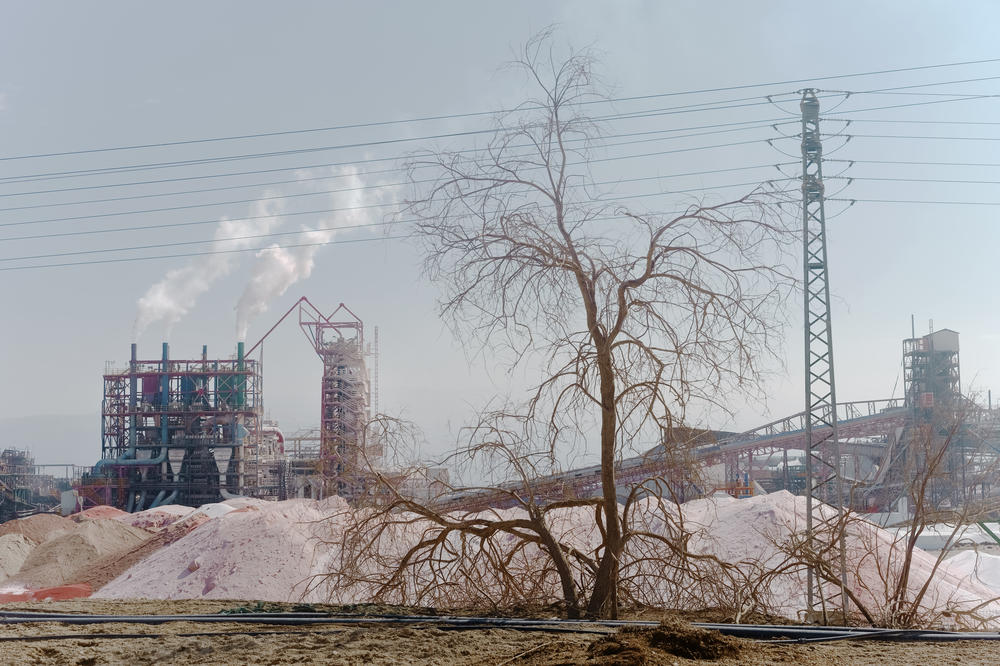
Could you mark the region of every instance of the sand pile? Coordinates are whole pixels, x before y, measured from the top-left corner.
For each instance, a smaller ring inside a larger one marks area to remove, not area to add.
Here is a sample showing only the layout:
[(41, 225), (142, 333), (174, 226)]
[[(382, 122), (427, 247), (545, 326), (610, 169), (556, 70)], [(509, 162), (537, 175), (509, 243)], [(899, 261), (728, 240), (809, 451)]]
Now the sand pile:
[(57, 533), (33, 549), (18, 572), (11, 580), (35, 588), (81, 582), (90, 566), (105, 557), (124, 553), (152, 537), (149, 532), (114, 520), (94, 519), (75, 524), (72, 529)]
[(22, 534), (35, 544), (40, 543), (55, 532), (75, 527), (74, 521), (54, 514), (42, 513), (0, 524), (0, 536), (8, 534)]
[(22, 534), (12, 533), (0, 536), (0, 581), (6, 580), (19, 571), (35, 546), (35, 544)]
[(77, 513), (70, 518), (77, 522), (81, 522), (85, 520), (113, 519), (129, 515), (128, 513), (115, 507), (104, 505), (99, 505)]
[(188, 516), (203, 516), (207, 519), (217, 518), (238, 509), (226, 503), (211, 503), (200, 506)]
[[(295, 500), (274, 503), (241, 499), (199, 508), (116, 561), (105, 561), (101, 574), (89, 579), (98, 584), (119, 573), (97, 593), (97, 597), (170, 599), (199, 598), (351, 603), (371, 601), (376, 582), (386, 580), (386, 564), (342, 554), (342, 531), (352, 511), (339, 499), (323, 501)], [(636, 526), (655, 537), (632, 540), (624, 556), (622, 573), (636, 601), (676, 608), (724, 608), (778, 614), (802, 620), (805, 607), (805, 569), (784, 551), (789, 539), (805, 526), (805, 500), (784, 491), (738, 501), (727, 496), (686, 502), (681, 508), (645, 500), (637, 504)], [(479, 548), (475, 539), (451, 542), (454, 549), (464, 548), (463, 557), (433, 563), (435, 574), (446, 583), (424, 597), (417, 596), (430, 571), (419, 571), (398, 581), (398, 597), (388, 602), (445, 606), (462, 602), (511, 603), (510, 589), (482, 563), (483, 553), (507, 551), (516, 544), (511, 536), (497, 535), (488, 550)], [(849, 527), (847, 546), (849, 585), (858, 598), (876, 613), (884, 607), (903, 557), (902, 548), (891, 533), (859, 520)], [(995, 596), (994, 578), (973, 577), (956, 562), (939, 569), (927, 587), (921, 610), (928, 617), (965, 610)], [(514, 600), (553, 601), (561, 598), (560, 584), (547, 559), (536, 546), (519, 549), (509, 562), (511, 573), (522, 583)], [(600, 542), (590, 509), (572, 508), (550, 512), (549, 522), (553, 532), (567, 544), (590, 553)], [(419, 540), (428, 523), (401, 515), (399, 523), (382, 533), (378, 548), (382, 558), (398, 558)], [(694, 560), (699, 568), (695, 573), (680, 573), (657, 535), (675, 536), (682, 523), (692, 553), (713, 556)], [(908, 589), (912, 599), (935, 570), (935, 557), (917, 549), (913, 556)], [(348, 570), (356, 582), (331, 592), (316, 575)], [(514, 509), (483, 513), (492, 517), (518, 518)], [(986, 606), (980, 614), (1000, 616), (1000, 607)]]
[(101, 588), (95, 596), (102, 598), (138, 598), (171, 599), (198, 598), (265, 600), (272, 601), (324, 600), (317, 592), (310, 592), (309, 582), (317, 566), (317, 537), (327, 535), (329, 529), (323, 519), (336, 512), (346, 510), (346, 504), (337, 497), (326, 501), (294, 500), (272, 503), (241, 502), (244, 508), (227, 512), (207, 522), (177, 541), (158, 550)]
[[(79, 582), (89, 584), (93, 590), (97, 590), (161, 549), (179, 540), (210, 519), (203, 515), (193, 515), (154, 530), (154, 536), (126, 551), (113, 553), (100, 559), (79, 573)], [(191, 507), (182, 507), (189, 511)]]
[(958, 553), (944, 561), (944, 565), (951, 574), (961, 579), (977, 583), (989, 589), (993, 596), (1000, 597), (1000, 556), (974, 550), (967, 550)]
[[(790, 535), (804, 531), (806, 521), (805, 498), (781, 491), (746, 499), (737, 500), (727, 496), (692, 501), (683, 505), (681, 514), (685, 529), (693, 534), (688, 546), (694, 553), (709, 554), (737, 566), (745, 581), (737, 575), (717, 576), (697, 590), (697, 595), (711, 603), (710, 596), (716, 595), (714, 606), (735, 607), (749, 599), (750, 593), (766, 603), (768, 612), (804, 620), (806, 575), (801, 566), (788, 568), (792, 562), (785, 551)], [(891, 593), (904, 558), (904, 545), (895, 534), (862, 520), (849, 523), (846, 538), (848, 585), (861, 602), (875, 614), (882, 612)], [(956, 575), (944, 567), (935, 570), (936, 556), (915, 548), (910, 565), (910, 576), (907, 587), (909, 598), (914, 600), (926, 582), (931, 579), (921, 601), (922, 614), (928, 617), (969, 610), (994, 596), (984, 586)], [(980, 617), (1000, 616), (1000, 603), (981, 608)], [(749, 583), (769, 575), (764, 586), (754, 590)], [(660, 585), (657, 591), (664, 596), (669, 594), (668, 585)], [(838, 592), (829, 585), (825, 592), (832, 597)], [(772, 572), (780, 569), (788, 572), (775, 576)], [(831, 516), (834, 509), (822, 506)]]
[(174, 523), (180, 519), (190, 515), (194, 510), (190, 507), (179, 505), (165, 505), (131, 514), (125, 513), (113, 519), (143, 529), (154, 531), (158, 530)]

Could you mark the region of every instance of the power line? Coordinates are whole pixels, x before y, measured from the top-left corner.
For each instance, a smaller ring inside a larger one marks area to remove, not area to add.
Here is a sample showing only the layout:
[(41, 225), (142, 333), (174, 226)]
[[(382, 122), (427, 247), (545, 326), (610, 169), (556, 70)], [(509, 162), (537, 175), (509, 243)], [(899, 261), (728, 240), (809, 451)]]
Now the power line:
[(882, 203), (905, 204), (921, 204), (944, 205), (960, 205), (983, 206), (995, 206), (1000, 205), (1000, 201), (993, 202), (985, 201), (953, 201), (931, 200), (915, 200), (893, 199), (850, 199), (840, 198), (838, 199), (828, 199), (831, 201), (838, 201), (852, 203)]
[(1000, 137), (980, 137), (958, 136), (951, 135), (947, 136), (933, 135), (890, 135), (868, 134), (853, 134), (849, 135), (853, 138), (894, 139), (919, 140), (978, 141), (999, 141)]
[[(296, 149), (168, 162), (163, 162), (91, 169), (12, 176), (0, 178), (0, 184), (7, 184), (115, 173), (123, 173), (155, 169), (160, 169), (252, 159), (258, 159), (324, 151), (450, 137), (497, 133), (496, 127), (488, 129), (417, 137), (390, 139), (378, 141)], [(769, 100), (744, 104), (716, 106), (690, 105), (683, 107), (671, 107), (597, 118), (597, 120), (649, 118), (658, 116), (756, 106), (774, 103)], [(971, 96), (906, 104), (881, 106), (847, 111), (832, 115), (841, 115), (866, 111), (909, 107), (990, 98), (998, 95), (977, 95)], [(397, 159), (392, 157), (373, 160), (356, 160), (338, 165)], [(702, 107), (693, 109), (689, 106)]]
[(930, 183), (953, 184), (977, 184), (1000, 185), (1000, 181), (982, 180), (948, 179), (916, 178), (884, 177), (863, 177), (851, 177), (850, 179), (856, 181), (873, 181), (896, 182), (909, 182)]
[[(0, 223), (0, 228), (5, 227), (63, 222), (131, 215), (165, 212), (202, 207), (201, 203), (188, 205), (133, 211), (125, 211), (77, 216), (71, 216), (14, 222)], [(597, 158), (587, 161), (591, 163), (649, 157), (675, 153), (696, 151), (758, 143), (763, 142), (762, 138), (753, 140), (677, 149), (603, 158)], [(257, 197), (259, 198), (237, 201), (227, 203), (252, 203), (256, 201), (267, 199), (267, 197)], [(213, 219), (202, 223), (210, 223), (218, 220)], [(282, 199), (287, 197), (269, 197), (273, 199)], [(393, 205), (391, 204), (379, 204), (378, 206)], [(22, 237), (15, 239), (30, 238), (35, 237)], [(303, 196), (304, 195), (288, 195), (290, 196)], [(306, 193), (307, 196), (315, 193)], [(1, 240), (12, 240), (7, 238)], [(143, 228), (135, 227), (131, 229)]]
[(825, 90), (822, 92), (831, 92), (840, 93), (848, 95), (871, 94), (883, 94), (887, 95), (891, 94), (906, 95), (933, 95), (937, 96), (956, 95), (960, 95), (960, 93), (919, 93), (901, 92), (913, 89), (970, 83), (976, 83), (1000, 79), (1000, 76), (991, 76), (987, 77), (980, 77), (947, 81), (943, 82), (933, 82), (875, 89), (864, 91), (836, 90)]
[[(63, 267), (173, 258), (180, 258), (230, 253), (251, 252), (274, 249), (285, 249), (357, 242), (404, 239), (411, 236), (389, 236), (338, 241), (334, 240), (317, 242), (244, 248), (164, 255), (119, 258), (23, 266), (0, 267), (0, 271)], [(6, 257), (0, 261), (11, 261), (119, 251), (128, 251), (214, 242), (221, 242), (297, 234), (347, 230), (359, 228), (391, 225), (393, 222), (352, 225), (346, 227), (280, 232), (222, 239), (212, 239), (200, 241), (180, 241), (162, 244), (111, 249), (101, 249), (89, 251), (77, 251), (29, 257)], [(665, 193), (661, 192), (618, 197), (614, 200), (620, 200), (723, 188), (759, 184), (752, 182), (709, 188), (694, 188)], [(594, 218), (590, 221), (617, 219), (625, 217), (620, 215)], [(396, 222), (400, 224), (418, 222), (416, 220)], [(615, 201), (606, 201), (610, 204)]]
[(1000, 121), (979, 121), (957, 120), (914, 120), (898, 119), (899, 120), (886, 119), (852, 118), (849, 122), (856, 123), (861, 123), (865, 122), (872, 123), (915, 124), (954, 125), (984, 125), (989, 126), (1000, 125)]
[(337, 227), (330, 227), (274, 232), (231, 237), (184, 241), (174, 241), (162, 243), (111, 248), (104, 248), (33, 255), (28, 255), (0, 258), (0, 262), (21, 261), (70, 256), (132, 251), (194, 245), (210, 243), (220, 243), (295, 235), (347, 231), (365, 228), (410, 224), (417, 220), (399, 220), (367, 223)]
[[(23, 196), (109, 188), (191, 181), (260, 174), (343, 166), (352, 166), (356, 164), (395, 161), (399, 159), (398, 155), (389, 157), (375, 158), (342, 162), (326, 163), (223, 173), (128, 182), (108, 184), (80, 186), (23, 192), (9, 193), (0, 193), (0, 197)], [(783, 120), (778, 118), (699, 126), (666, 130), (658, 130), (654, 133), (659, 133), (744, 125), (757, 122), (766, 123)], [(371, 171), (355, 172), (358, 176), (397, 172), (405, 170), (400, 168), (392, 168)], [(636, 135), (645, 133), (606, 134), (602, 139)], [(633, 142), (623, 142), (619, 143), (602, 143), (597, 145), (604, 148), (630, 144)], [(453, 152), (460, 154), (480, 152), (479, 148)], [(344, 177), (350, 174), (329, 177)], [(526, 143), (520, 147), (527, 147)]]
[[(417, 137), (407, 137), (329, 146), (315, 147), (178, 161), (140, 164), (95, 169), (40, 173), (0, 178), (0, 182), (5, 184), (90, 175), (102, 175), (108, 173), (122, 173), (142, 170), (172, 168), (195, 165), (264, 158), (351, 148), (366, 147), (435, 139), (497, 133), (497, 127)], [(727, 104), (723, 101), (656, 109), (598, 117), (593, 120), (601, 121), (634, 119), (757, 106), (773, 104), (770, 99), (740, 104)], [(996, 95), (977, 95), (952, 99), (909, 104), (874, 107), (865, 110), (888, 109), (996, 97)], [(926, 85), (944, 85), (948, 82), (931, 84)], [(861, 110), (841, 112), (855, 113)], [(758, 99), (754, 97), (742, 99)]]
[[(0, 161), (53, 157), (164, 147), (256, 138), (260, 138), (337, 130), (389, 125), (426, 120), (435, 120), (487, 115), (545, 108), (541, 106), (531, 106), (512, 110), (493, 112), (477, 112), (436, 116), (411, 120), (385, 121), (316, 128), (277, 131), (242, 135), (173, 141), (104, 148), (83, 149), (79, 150), (15, 156), (0, 157)], [(666, 110), (713, 110), (713, 108), (701, 109), (697, 107), (710, 107), (714, 105), (742, 101), (757, 100), (759, 96), (748, 97), (699, 103), (666, 108)], [(496, 127), (486, 129), (434, 136), (427, 138), (439, 138), (471, 134), (496, 132)], [(605, 116), (597, 116), (594, 120), (628, 119), (631, 115), (618, 113)], [(620, 98), (616, 99), (579, 102), (579, 104), (606, 103), (626, 100), (634, 98)], [(651, 96), (641, 96), (633, 99), (647, 99)], [(405, 141), (419, 140), (419, 138), (412, 138)]]
[(832, 162), (855, 164), (872, 164), (895, 165), (937, 166), (974, 167), (1000, 167), (1000, 163), (973, 163), (951, 162), (917, 161), (868, 160), (828, 160)]
[(973, 101), (977, 100), (998, 98), (1000, 95), (988, 94), (990, 95), (976, 95), (952, 99), (936, 100), (893, 105), (888, 105), (843, 111), (823, 116), (826, 118), (832, 118), (839, 116), (856, 113), (879, 110), (885, 110), (916, 107), (956, 102)]
[[(394, 120), (377, 121), (310, 128), (305, 128), (225, 136), (190, 139), (68, 151), (0, 157), (1, 161), (131, 150), (270, 137), (351, 129), (356, 129), (441, 120), (447, 120), (501, 114), (515, 110), (496, 110), (436, 115)], [(588, 100), (583, 104), (612, 103), (729, 91), (803, 83), (814, 81), (832, 80), (952, 67), (1000, 62), (1000, 58), (934, 64), (902, 68), (898, 68), (770, 82), (661, 93), (597, 100)]]
[[(125, 196), (111, 197), (81, 201), (38, 204), (0, 208), (0, 212), (99, 203), (103, 203), (169, 196), (177, 196), (201, 193), (306, 182), (320, 180), (329, 180), (354, 176), (404, 171), (401, 167), (370, 172), (348, 173), (326, 176), (289, 179), (260, 183), (233, 185), (193, 190)], [(608, 135), (603, 138), (614, 138), (638, 136), (649, 137), (639, 141), (630, 141), (596, 144), (602, 148), (617, 147), (639, 143), (684, 138), (775, 127), (772, 122), (779, 119), (768, 119), (757, 121), (747, 121), (665, 130), (657, 130)], [(681, 135), (652, 137), (648, 135), (667, 134), (673, 132), (715, 128), (712, 132), (704, 132)], [(532, 147), (527, 144), (509, 146), (515, 148)], [(429, 182), (427, 181), (409, 181), (397, 185), (405, 185), (414, 182)], [(280, 170), (299, 170), (294, 167)], [(385, 187), (385, 185), (374, 185), (373, 187)], [(744, 125), (747, 127), (732, 127), (737, 125)], [(478, 151), (459, 151), (463, 153)], [(86, 188), (66, 188), (70, 189), (88, 189)], [(750, 123), (761, 123), (756, 126)], [(10, 194), (1, 196), (14, 196)], [(383, 158), (389, 160), (395, 158)]]
[[(188, 222), (167, 223), (118, 228), (60, 232), (26, 236), (0, 238), (0, 242), (34, 240), (53, 238), (85, 236), (100, 234), (196, 226), (218, 223), (220, 219), (213, 219)], [(296, 211), (236, 218), (226, 221), (241, 222), (278, 217), (285, 217), (353, 211), (398, 205), (402, 205), (401, 201), (388, 203), (302, 211)], [(655, 196), (661, 196), (746, 186), (761, 185), (760, 181), (748, 182), (686, 189), (637, 195), (615, 196), (600, 203), (612, 203), (619, 200)], [(652, 180), (658, 178), (654, 176), (632, 179), (632, 181)], [(788, 177), (764, 182), (780, 182), (790, 180)], [(629, 182), (629, 180), (610, 181), (616, 183)]]
[(394, 240), (410, 238), (407, 236), (385, 236), (381, 237), (356, 239), (333, 240), (322, 242), (296, 244), (277, 246), (205, 251), (196, 253), (186, 253), (167, 255), (104, 259), (79, 262), (69, 262), (28, 266), (0, 267), (0, 271), (9, 271), (44, 268), (117, 263), (198, 256), (251, 252), (272, 249), (288, 249), (304, 247), (311, 247), (329, 245), (348, 244), (386, 240)]
[[(499, 130), (493, 128), (486, 130), (482, 130), (415, 137), (391, 139), (378, 141), (294, 149), (204, 158), (176, 161), (169, 161), (100, 168), (30, 174), (4, 177), (0, 178), (0, 184), (10, 184), (116, 173), (121, 173), (207, 164), (296, 155), (310, 153), (387, 144), (480, 134), (496, 134)], [(396, 160), (397, 156), (373, 160), (355, 160), (338, 165), (345, 165), (375, 161)], [(483, 149), (474, 149), (459, 152), (478, 152)], [(659, 113), (656, 115), (668, 115), (668, 113)], [(715, 110), (711, 108), (698, 110)]]

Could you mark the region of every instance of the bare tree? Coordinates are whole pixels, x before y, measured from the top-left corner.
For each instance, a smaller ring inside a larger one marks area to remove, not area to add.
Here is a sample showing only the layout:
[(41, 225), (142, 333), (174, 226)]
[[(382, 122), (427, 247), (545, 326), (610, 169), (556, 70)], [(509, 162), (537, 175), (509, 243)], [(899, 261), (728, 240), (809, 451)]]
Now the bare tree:
[[(949, 572), (945, 562), (971, 525), (996, 503), (981, 492), (982, 484), (996, 476), (998, 457), (970, 432), (970, 407), (939, 407), (907, 428), (900, 458), (884, 463), (897, 465), (898, 472), (888, 476), (887, 487), (895, 489), (907, 510), (904, 524), (893, 531), (880, 529), (854, 511), (839, 512), (823, 504), (818, 510), (819, 526), (811, 539), (799, 528), (789, 525), (783, 538), (773, 540), (774, 545), (788, 556), (788, 561), (811, 569), (820, 579), (820, 601), (824, 605), (840, 596), (840, 573), (833, 550), (841, 533), (847, 537), (847, 593), (851, 606), (872, 626), (899, 628), (924, 628), (940, 626), (946, 620), (964, 629), (986, 629), (995, 621), (998, 598), (961, 589), (959, 579)], [(932, 527), (940, 540), (935, 552), (926, 552), (917, 546), (920, 537)]]
[[(511, 366), (538, 363), (543, 374), (515, 417), (544, 425), (530, 444), (555, 459), (572, 441), (598, 441), (600, 449), (601, 493), (593, 501), (602, 539), (586, 610), (591, 616), (616, 616), (620, 559), (626, 539), (618, 499), (615, 464), (623, 449), (642, 434), (663, 442), (694, 401), (723, 407), (731, 390), (755, 391), (761, 375), (761, 358), (771, 353), (781, 295), (789, 282), (781, 268), (787, 239), (772, 192), (761, 189), (743, 197), (717, 203), (692, 203), (670, 215), (639, 212), (604, 202), (589, 170), (602, 126), (585, 113), (598, 98), (591, 54), (575, 52), (560, 61), (553, 55), (552, 36), (548, 30), (527, 42), (514, 64), (539, 94), (514, 110), (500, 114), (488, 143), (477, 151), (420, 153), (408, 163), (414, 184), (426, 183), (407, 207), (426, 250), (426, 272), (443, 290), (441, 312), (463, 337), (505, 357)], [(588, 438), (587, 424), (595, 423), (600, 436)]]

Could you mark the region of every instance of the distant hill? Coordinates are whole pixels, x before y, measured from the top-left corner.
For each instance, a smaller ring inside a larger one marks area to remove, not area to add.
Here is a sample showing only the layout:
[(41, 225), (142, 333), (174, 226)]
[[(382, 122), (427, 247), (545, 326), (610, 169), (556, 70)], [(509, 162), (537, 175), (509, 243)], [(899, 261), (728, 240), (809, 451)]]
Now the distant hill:
[(35, 457), (37, 464), (60, 464), (94, 465), (101, 455), (100, 415), (95, 413), (82, 415), (42, 415), (7, 418), (0, 418), (0, 449), (10, 448), (30, 450)]

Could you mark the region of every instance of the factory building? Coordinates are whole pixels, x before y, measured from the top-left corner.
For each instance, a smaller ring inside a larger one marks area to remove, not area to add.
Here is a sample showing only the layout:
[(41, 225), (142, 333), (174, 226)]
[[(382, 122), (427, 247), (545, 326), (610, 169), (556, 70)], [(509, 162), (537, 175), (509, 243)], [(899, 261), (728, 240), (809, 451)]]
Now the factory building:
[(245, 358), (243, 343), (239, 343), (233, 359), (210, 359), (204, 346), (199, 360), (171, 359), (169, 345), (164, 342), (159, 360), (138, 359), (136, 343), (132, 345), (128, 368), (108, 371), (104, 376), (104, 395), (102, 403), (102, 457), (80, 489), (89, 499), (135, 512), (167, 503), (196, 506), (240, 494), (246, 486), (245, 466), (249, 457), (256, 460), (260, 437), (260, 376), (257, 361)]
[[(320, 498), (336, 494), (354, 502), (368, 496), (370, 485), (364, 469), (382, 453), (366, 436), (373, 396), (367, 360), (377, 356), (377, 328), (374, 344), (365, 341), (363, 322), (343, 304), (326, 316), (303, 297), (250, 349), (238, 342), (235, 355), (227, 359), (209, 358), (206, 346), (198, 359), (172, 359), (169, 344), (163, 343), (159, 359), (140, 360), (136, 344), (132, 344), (129, 366), (105, 370), (101, 428), (102, 452), (101, 459), (76, 487), (84, 503), (114, 505), (131, 513), (167, 504), (197, 506), (241, 495), (280, 500), (293, 496)], [(250, 357), (285, 318), (298, 309), (300, 326), (322, 361), (321, 410), (316, 446), (286, 452), (284, 437), (276, 422), (263, 420), (261, 362)]]
[(903, 341), (905, 395), (906, 405), (914, 409), (923, 411), (942, 406), (956, 406), (961, 396), (959, 350), (959, 333), (949, 329), (942, 329), (920, 337), (913, 337)]

